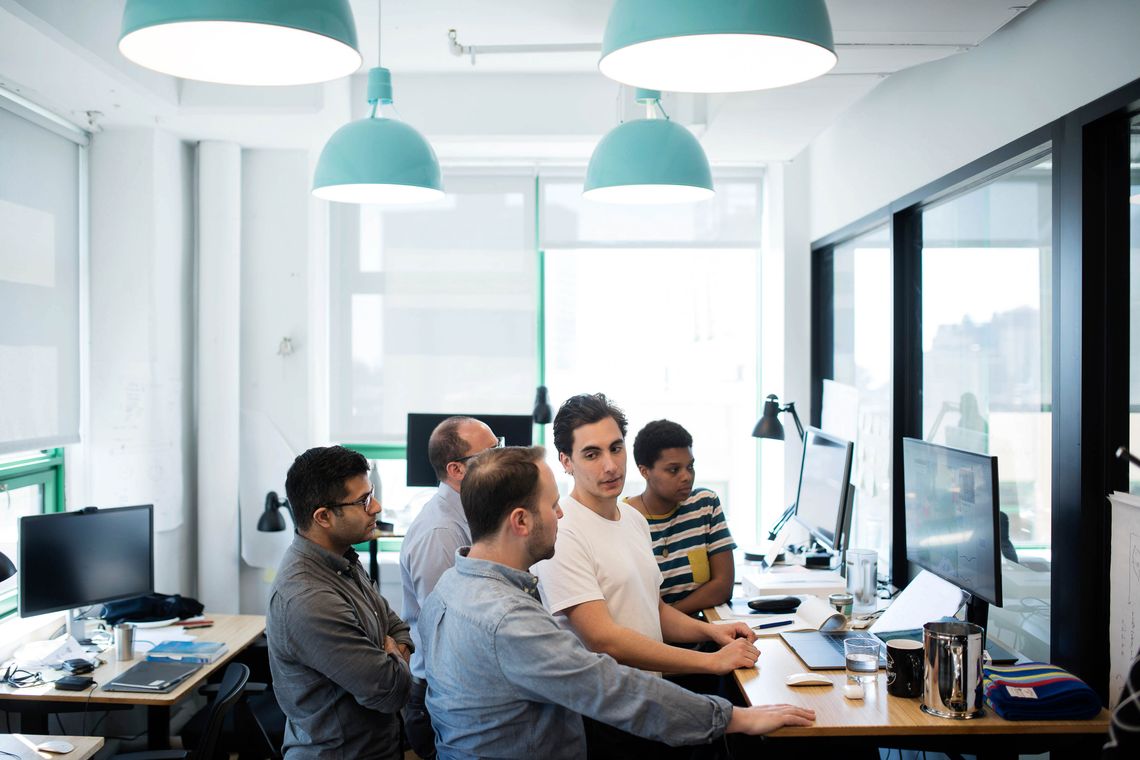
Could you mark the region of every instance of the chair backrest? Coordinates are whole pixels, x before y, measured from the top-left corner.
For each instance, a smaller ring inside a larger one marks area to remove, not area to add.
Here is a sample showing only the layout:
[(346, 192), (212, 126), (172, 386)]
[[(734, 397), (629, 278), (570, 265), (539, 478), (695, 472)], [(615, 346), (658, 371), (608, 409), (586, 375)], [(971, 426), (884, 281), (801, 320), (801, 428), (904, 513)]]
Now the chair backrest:
[(230, 663), (225, 671), (216, 696), (211, 705), (205, 728), (200, 741), (193, 754), (194, 759), (208, 760), (213, 757), (215, 749), (226, 715), (241, 696), (244, 688), (249, 679), (250, 671), (246, 665), (239, 663)]

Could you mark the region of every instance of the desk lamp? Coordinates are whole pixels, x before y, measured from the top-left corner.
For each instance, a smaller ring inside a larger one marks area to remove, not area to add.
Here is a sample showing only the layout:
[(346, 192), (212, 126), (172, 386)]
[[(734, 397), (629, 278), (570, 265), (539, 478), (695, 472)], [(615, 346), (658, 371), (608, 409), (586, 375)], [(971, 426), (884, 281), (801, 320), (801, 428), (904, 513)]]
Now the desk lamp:
[(10, 558), (5, 554), (0, 551), (0, 582), (5, 581), (12, 577), (16, 574), (17, 570)]
[(757, 423), (752, 433), (752, 437), (780, 440), (785, 440), (784, 429), (778, 418), (779, 413), (790, 412), (794, 422), (801, 442), (804, 438), (804, 429), (792, 401), (781, 407), (777, 396), (773, 394), (767, 396), (761, 418)]
[(289, 512), (292, 518), (291, 507), (287, 499), (280, 499), (275, 491), (269, 491), (266, 497), (264, 511), (257, 522), (257, 531), (262, 532), (280, 532), (286, 530), (286, 523), (281, 511), (283, 509)]
[[(752, 433), (753, 437), (777, 440), (785, 440), (784, 428), (777, 416), (782, 413), (790, 412), (798, 433), (800, 440), (803, 441), (805, 436), (804, 429), (792, 401), (781, 408), (778, 398), (774, 393), (767, 396), (764, 406), (762, 416), (754, 428)], [(783, 526), (795, 515), (797, 503), (793, 502), (785, 511), (773, 526), (769, 533), (768, 540), (774, 542)]]
[(549, 401), (548, 390), (545, 385), (539, 385), (537, 389), (532, 415), (534, 423), (539, 425), (548, 424), (553, 420), (553, 411)]

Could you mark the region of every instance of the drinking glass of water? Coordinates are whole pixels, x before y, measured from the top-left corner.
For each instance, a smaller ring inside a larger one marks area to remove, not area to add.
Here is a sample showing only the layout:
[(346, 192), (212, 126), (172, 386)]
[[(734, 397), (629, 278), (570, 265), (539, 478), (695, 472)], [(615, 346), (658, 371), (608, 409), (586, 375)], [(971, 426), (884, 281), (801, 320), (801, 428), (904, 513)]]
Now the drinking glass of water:
[(880, 643), (877, 639), (862, 637), (845, 639), (844, 646), (846, 673), (848, 681), (858, 681), (862, 683), (872, 682), (877, 677), (880, 657)]

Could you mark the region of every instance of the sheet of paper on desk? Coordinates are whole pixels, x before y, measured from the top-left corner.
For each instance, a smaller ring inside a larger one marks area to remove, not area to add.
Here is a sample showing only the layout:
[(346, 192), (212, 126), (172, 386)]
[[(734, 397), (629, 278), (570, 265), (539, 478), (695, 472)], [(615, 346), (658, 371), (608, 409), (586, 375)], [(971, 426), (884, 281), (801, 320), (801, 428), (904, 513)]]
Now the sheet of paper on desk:
[(956, 586), (923, 569), (895, 599), (869, 630), (873, 633), (907, 630), (921, 628), (927, 622), (956, 614), (963, 602), (963, 592)]

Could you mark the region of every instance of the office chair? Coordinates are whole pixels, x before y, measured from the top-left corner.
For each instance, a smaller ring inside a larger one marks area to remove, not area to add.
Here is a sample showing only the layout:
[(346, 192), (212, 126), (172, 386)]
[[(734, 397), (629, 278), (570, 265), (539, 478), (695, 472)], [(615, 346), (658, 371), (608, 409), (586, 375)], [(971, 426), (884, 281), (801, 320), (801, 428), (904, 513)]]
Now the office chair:
[[(244, 663), (250, 670), (250, 679), (245, 685), (242, 695), (226, 717), (215, 745), (215, 755), (222, 758), (236, 754), (240, 760), (280, 760), (286, 720), (274, 694), (266, 640), (263, 637), (236, 655), (234, 661)], [(207, 729), (210, 708), (209, 704), (195, 714), (183, 727), (180, 733), (184, 746), (192, 748), (200, 744)], [(216, 693), (220, 688), (217, 682), (199, 689), (202, 694)]]
[(211, 703), (206, 728), (198, 745), (193, 749), (180, 749), (134, 752), (114, 756), (116, 760), (209, 760), (213, 757), (222, 726), (227, 714), (241, 696), (250, 674), (249, 667), (240, 663), (232, 663), (227, 666), (215, 698)]

